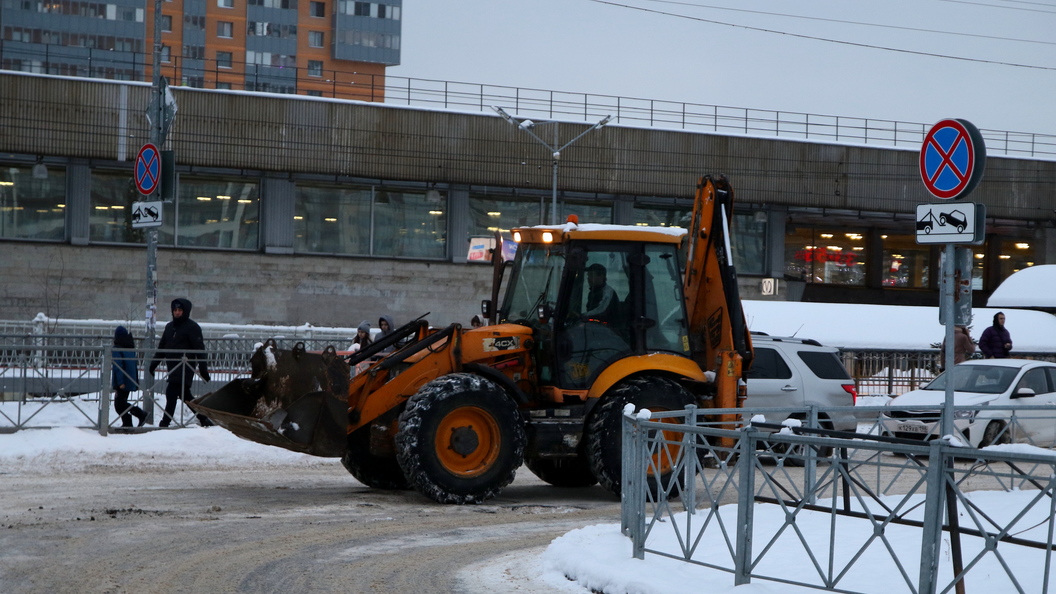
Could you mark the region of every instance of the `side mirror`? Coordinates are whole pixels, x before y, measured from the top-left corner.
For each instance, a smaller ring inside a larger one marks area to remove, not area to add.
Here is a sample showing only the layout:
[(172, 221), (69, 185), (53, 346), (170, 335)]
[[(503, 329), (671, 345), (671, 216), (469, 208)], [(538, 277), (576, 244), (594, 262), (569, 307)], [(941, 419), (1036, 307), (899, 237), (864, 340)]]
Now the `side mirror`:
[(489, 298), (481, 301), (481, 312), (484, 318), (491, 318), (492, 308), (492, 302)]
[(1013, 399), (1028, 397), (1035, 397), (1036, 393), (1033, 389), (1026, 387), (1022, 387), (1017, 389), (1011, 397)]
[(552, 307), (548, 304), (543, 304), (538, 307), (538, 318), (541, 323), (546, 323), (553, 315)]

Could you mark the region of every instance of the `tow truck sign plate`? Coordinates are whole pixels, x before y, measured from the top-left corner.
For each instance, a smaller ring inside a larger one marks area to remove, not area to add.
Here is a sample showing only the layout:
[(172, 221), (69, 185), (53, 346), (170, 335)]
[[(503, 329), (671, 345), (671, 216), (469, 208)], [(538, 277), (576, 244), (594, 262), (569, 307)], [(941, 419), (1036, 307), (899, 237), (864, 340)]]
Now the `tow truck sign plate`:
[(520, 345), (520, 337), (512, 336), (513, 337), (484, 338), (482, 345), (485, 352), (503, 351), (517, 349)]

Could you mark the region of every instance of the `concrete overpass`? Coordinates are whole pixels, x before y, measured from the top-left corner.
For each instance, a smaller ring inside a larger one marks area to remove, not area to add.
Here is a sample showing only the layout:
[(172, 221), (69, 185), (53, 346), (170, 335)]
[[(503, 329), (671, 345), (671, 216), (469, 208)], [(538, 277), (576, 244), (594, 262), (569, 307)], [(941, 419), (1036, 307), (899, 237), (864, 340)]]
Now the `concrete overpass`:
[[(159, 251), (159, 303), (163, 321), (169, 297), (187, 296), (196, 303), (196, 317), (216, 322), (348, 325), (388, 312), (405, 319), (431, 310), (437, 323), (468, 321), (488, 292), (488, 268), (465, 263), (466, 197), (496, 189), (509, 196), (549, 197), (551, 186), (551, 156), (535, 141), (480, 105), (478, 111), (420, 108), (295, 96), (176, 88), (179, 110), (170, 141), (181, 177), (218, 175), (251, 179), (260, 186), (260, 239), (255, 249), (230, 251), (177, 245)], [(740, 276), (745, 295), (759, 299), (762, 278), (779, 278), (778, 299), (935, 304), (934, 273), (922, 285), (901, 289), (885, 286), (882, 257), (864, 263), (863, 281), (851, 286), (809, 282), (787, 275), (788, 229), (801, 226), (867, 229), (869, 250), (881, 254), (885, 233), (912, 234), (915, 205), (933, 200), (918, 179), (917, 148), (904, 139), (924, 131), (903, 132), (895, 147), (840, 143), (822, 124), (821, 141), (643, 127), (636, 119), (631, 126), (617, 118), (612, 124), (583, 137), (561, 155), (558, 185), (562, 200), (605, 205), (615, 222), (631, 222), (634, 209), (643, 204), (686, 204), (700, 175), (720, 172), (732, 179), (740, 208), (767, 223), (760, 270)], [(39, 163), (65, 172), (65, 223), (61, 239), (42, 241), (1, 232), (0, 319), (30, 318), (44, 309), (53, 317), (141, 318), (145, 259), (142, 246), (95, 240), (90, 225), (93, 171), (131, 171), (131, 161), (149, 133), (143, 113), (151, 89), (144, 84), (0, 73), (0, 167), (24, 167)], [(449, 201), (443, 254), (432, 258), (350, 257), (297, 251), (293, 220), (299, 187), (315, 182), (333, 184), (362, 183), (442, 190)], [(985, 204), (993, 247), (984, 248), (997, 259), (1001, 238), (1031, 238), (1034, 264), (1055, 263), (1056, 148), (1040, 146), (1031, 157), (990, 155), (985, 177), (970, 199)], [(983, 300), (1002, 278), (997, 266), (986, 271), (978, 296)], [(585, 130), (589, 123), (562, 120), (558, 131), (565, 140)], [(1005, 147), (1023, 154), (1021, 141)], [(599, 119), (604, 113), (594, 112), (580, 119)]]

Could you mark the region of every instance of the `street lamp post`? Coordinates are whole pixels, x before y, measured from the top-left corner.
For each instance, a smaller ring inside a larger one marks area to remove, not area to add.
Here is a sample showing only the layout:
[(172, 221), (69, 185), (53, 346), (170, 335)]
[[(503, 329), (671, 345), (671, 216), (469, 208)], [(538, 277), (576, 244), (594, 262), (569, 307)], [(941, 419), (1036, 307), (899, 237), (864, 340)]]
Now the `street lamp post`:
[[(526, 118), (519, 120), (509, 114), (500, 107), (492, 106), (493, 110), (509, 123), (524, 131), (552, 152), (552, 202), (551, 225), (558, 225), (557, 202), (557, 191), (558, 167), (561, 151), (568, 147), (587, 134), (604, 126), (612, 120), (613, 116), (610, 114), (564, 144), (558, 147), (558, 122), (552, 121), (538, 123)], [(554, 139), (552, 144), (539, 137), (532, 129), (539, 124), (554, 124)]]

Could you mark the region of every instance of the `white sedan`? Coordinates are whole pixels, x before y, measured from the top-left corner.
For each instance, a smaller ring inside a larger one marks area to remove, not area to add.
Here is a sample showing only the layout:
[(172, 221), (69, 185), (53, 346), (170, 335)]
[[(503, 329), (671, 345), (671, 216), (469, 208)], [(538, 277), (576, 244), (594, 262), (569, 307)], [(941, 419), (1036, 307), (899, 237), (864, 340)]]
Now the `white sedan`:
[[(961, 407), (954, 411), (954, 426), (960, 437), (969, 445), (977, 448), (1001, 443), (1020, 442), (1042, 447), (1056, 446), (1056, 364), (1042, 361), (1014, 359), (967, 360), (952, 369), (954, 388), (954, 406)], [(951, 373), (943, 373), (922, 389), (911, 391), (893, 399), (887, 406), (901, 408), (882, 411), (880, 421), (883, 434), (901, 438), (932, 439), (941, 432), (941, 408), (945, 401), (945, 392)], [(1048, 406), (1052, 410), (1010, 410), (1018, 406)]]

